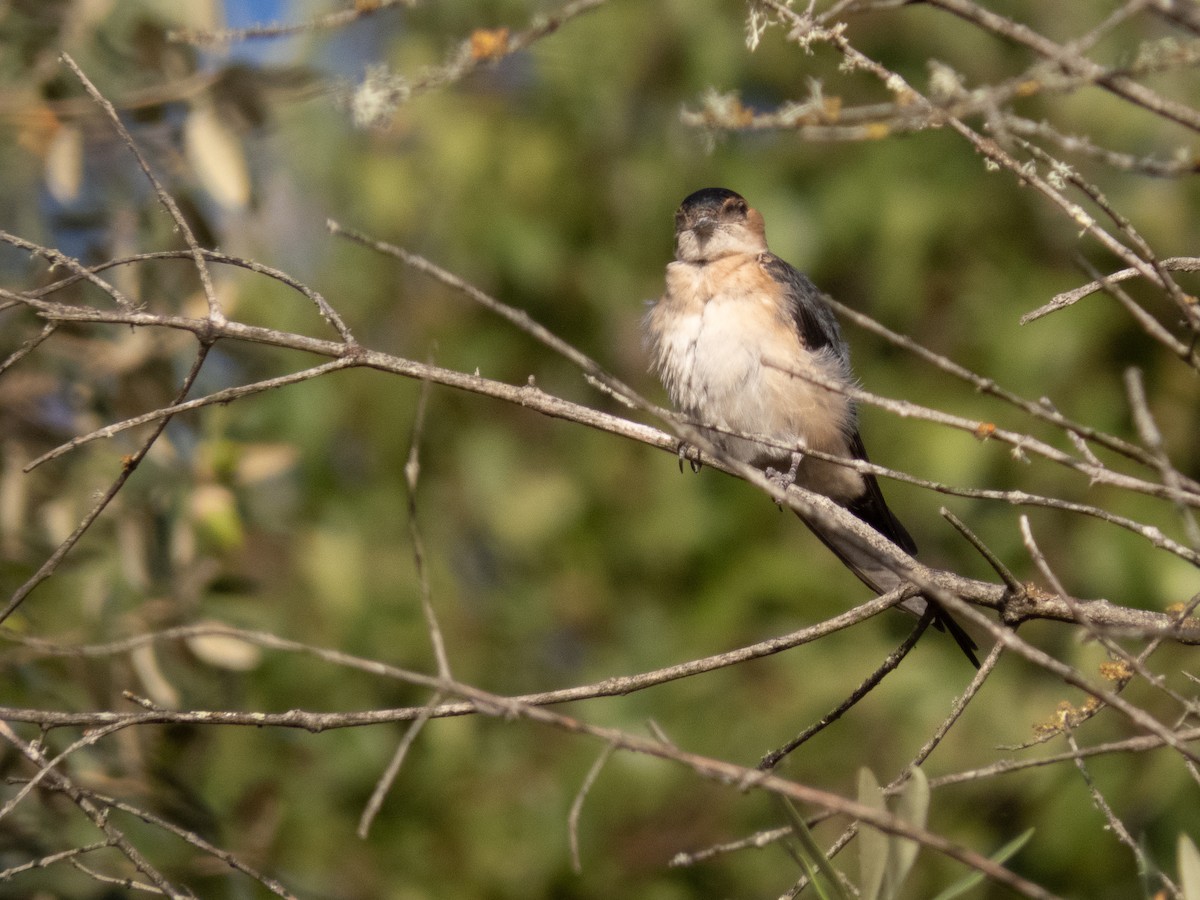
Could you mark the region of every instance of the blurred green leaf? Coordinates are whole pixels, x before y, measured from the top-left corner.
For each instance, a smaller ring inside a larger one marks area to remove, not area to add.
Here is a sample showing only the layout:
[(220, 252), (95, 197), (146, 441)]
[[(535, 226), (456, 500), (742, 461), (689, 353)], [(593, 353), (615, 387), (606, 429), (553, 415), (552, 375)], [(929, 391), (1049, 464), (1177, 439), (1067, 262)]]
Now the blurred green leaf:
[[(932, 900), (950, 900), (963, 894), (983, 882), (985, 876), (977, 870), (973, 870), (961, 879), (935, 896)], [(1031, 828), (1003, 846), (989, 858), (993, 861), (1001, 864), (1014, 855), (1030, 840), (1036, 830)]]
[[(895, 813), (898, 817), (919, 829), (925, 829), (930, 801), (930, 790), (927, 777), (920, 766), (909, 769), (909, 777), (898, 796)], [(894, 836), (889, 843), (887, 883), (890, 887), (889, 896), (897, 897), (921, 847), (916, 841)]]
[(823, 900), (851, 900), (843, 885), (839, 875), (825, 855), (824, 851), (817, 843), (807, 824), (789, 799), (785, 797), (780, 799), (792, 827), (793, 834), (799, 845), (798, 856), (812, 885)]
[[(889, 867), (889, 835), (864, 823), (860, 823), (858, 836), (861, 881), (859, 887), (863, 900), (877, 900), (881, 895), (885, 875)], [(865, 767), (859, 769), (857, 801), (882, 813), (888, 813), (883, 793), (873, 773)]]

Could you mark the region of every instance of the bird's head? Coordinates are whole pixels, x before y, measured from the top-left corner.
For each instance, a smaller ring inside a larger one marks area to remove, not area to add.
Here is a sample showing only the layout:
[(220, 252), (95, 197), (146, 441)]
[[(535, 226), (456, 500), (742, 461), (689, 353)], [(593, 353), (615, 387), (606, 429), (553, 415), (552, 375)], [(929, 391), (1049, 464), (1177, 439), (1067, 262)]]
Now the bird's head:
[(709, 262), (728, 255), (746, 253), (761, 253), (767, 250), (763, 217), (737, 193), (724, 188), (706, 188), (693, 193), (683, 200), (675, 216), (676, 229), (675, 254), (677, 260), (685, 262)]

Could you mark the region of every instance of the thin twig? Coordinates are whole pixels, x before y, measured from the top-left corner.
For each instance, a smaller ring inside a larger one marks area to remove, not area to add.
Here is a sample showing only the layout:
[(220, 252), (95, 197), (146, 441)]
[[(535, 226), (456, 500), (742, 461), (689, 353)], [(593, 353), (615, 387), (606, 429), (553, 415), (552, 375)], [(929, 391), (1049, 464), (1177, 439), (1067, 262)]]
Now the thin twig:
[(1093, 626), (1073, 596), (1067, 590), (1050, 565), (1037, 543), (1027, 516), (1021, 515), (1018, 520), (1023, 543), (1032, 560), (1052, 590), (1067, 603), (1076, 615), (1077, 621), (1089, 634), (1093, 639), (1098, 641), (1112, 653), (1124, 655), (1122, 651), (1098, 629)]
[(107, 115), (116, 131), (135, 158), (142, 171), (154, 189), (159, 201), (167, 211), (189, 247), (209, 307), (209, 319), (220, 325), (225, 319), (204, 255), (192, 229), (173, 198), (156, 176), (111, 103), (101, 93), (68, 53), (63, 52), (60, 57), (81, 83), (87, 92)]
[(856, 402), (865, 403), (885, 410), (902, 418), (912, 418), (931, 422), (1010, 445), (1015, 459), (1023, 459), (1027, 453), (1033, 453), (1065, 467), (1086, 475), (1093, 481), (1200, 508), (1200, 493), (1171, 487), (1110, 470), (1076, 458), (1032, 436), (997, 427), (993, 424), (954, 415), (910, 402), (886, 398), (810, 371), (803, 370), (786, 361), (764, 358), (762, 364), (818, 385), (828, 390), (843, 394)]
[[(97, 287), (112, 298), (118, 307), (131, 310), (137, 306), (115, 286), (100, 278), (94, 271), (77, 260), (62, 253), (58, 250), (33, 243), (0, 229), (0, 241), (42, 257), (49, 263), (52, 269), (61, 266), (75, 273), (70, 281), (85, 280)], [(25, 294), (15, 294), (6, 291), (4, 295), (19, 303), (27, 299), (38, 296), (36, 291)]]
[[(201, 248), (202, 255), (210, 262), (241, 268), (271, 278), (300, 293), (313, 303), (321, 317), (335, 330), (347, 345), (354, 346), (356, 342), (347, 324), (322, 294), (282, 270), (251, 259), (235, 256), (212, 249)], [(58, 280), (20, 294), (24, 298), (35, 299), (47, 297), (81, 280), (86, 280), (107, 269), (150, 261), (171, 259), (191, 261), (191, 250), (168, 250), (149, 252), (114, 258), (91, 266), (74, 265), (72, 274)], [(22, 240), (0, 230), (0, 240), (11, 242)], [(56, 251), (39, 248), (37, 252), (44, 254)]]
[(591, 766), (572, 803), (568, 815), (568, 835), (573, 871), (577, 874), (582, 874), (582, 868), (578, 831), (584, 801), (608, 760), (616, 749), (615, 745), (607, 744)]
[(1168, 272), (1161, 264), (1150, 245), (1127, 217), (1120, 213), (1097, 186), (1081, 177), (1077, 171), (1056, 159), (1040, 147), (1021, 138), (1016, 138), (1018, 145), (1027, 151), (1031, 156), (1049, 166), (1054, 174), (1072, 184), (1087, 196), (1113, 223), (1129, 242), (1135, 252), (1153, 268), (1165, 292), (1194, 330), (1200, 324), (1193, 297), (1191, 303)]
[(916, 644), (933, 620), (933, 605), (927, 605), (926, 610), (910, 633), (867, 678), (862, 681), (840, 704), (782, 746), (764, 755), (758, 765), (759, 770), (770, 770), (776, 767), (781, 760), (811, 738), (837, 720), (875, 688), (888, 673), (893, 672)]
[[(1069, 306), (1090, 295), (1105, 289), (1107, 285), (1139, 277), (1144, 277), (1144, 273), (1139, 269), (1128, 267), (1111, 273), (1079, 287), (1056, 295), (1051, 301), (1021, 316), (1019, 322), (1023, 325)], [(1159, 261), (1160, 266), (1170, 271), (1182, 271), (1189, 272), (1200, 271), (1200, 257), (1170, 257)]]
[(1175, 337), (1156, 317), (1152, 315), (1139, 304), (1119, 285), (1111, 283), (1086, 260), (1081, 257), (1077, 260), (1082, 268), (1095, 279), (1101, 282), (1104, 292), (1118, 301), (1142, 330), (1152, 339), (1158, 342), (1172, 354), (1191, 366), (1197, 361), (1193, 347)]
[(967, 0), (928, 0), (929, 5), (947, 11), (988, 31), (1026, 46), (1054, 64), (1073, 74), (1077, 74), (1120, 97), (1149, 111), (1195, 131), (1200, 131), (1200, 113), (1184, 104), (1165, 98), (1123, 74), (1118, 74), (1047, 38), (1029, 27), (1006, 18)]
[[(1104, 817), (1107, 823), (1107, 829), (1113, 833), (1121, 843), (1125, 844), (1133, 854), (1140, 876), (1146, 878), (1154, 869), (1143, 848), (1134, 838), (1103, 795), (1092, 776), (1082, 756), (1072, 726), (1067, 726), (1062, 730), (1074, 756), (1073, 762), (1084, 781), (1094, 804)], [(1182, 900), (1182, 896), (1176, 885), (1162, 871), (1155, 872), (1164, 885), (1177, 900)]]
[[(408, 504), (408, 522), (414, 562), (418, 578), (421, 605), (434, 654), (439, 678), (450, 681), (452, 676), (443, 636), (432, 602), (431, 589), (425, 558), (424, 544), (418, 520), (416, 499), (420, 472), (419, 452), (431, 382), (424, 382), (419, 394), (408, 458), (404, 467)], [(443, 693), (439, 691), (434, 693), (426, 706), (426, 711), (411, 722), (398, 745), (388, 766), (378, 781), (360, 818), (358, 832), (360, 838), (367, 838), (372, 823), (400, 771), (409, 750), (429, 719), (431, 712), (443, 701)]]
[[(1200, 757), (1176, 738), (1174, 731), (1148, 712), (1122, 697), (1119, 693), (1100, 686), (1090, 681), (1079, 671), (1020, 638), (1013, 629), (998, 624), (952, 592), (944, 590), (915, 565), (910, 567), (907, 576), (923, 593), (940, 602), (950, 612), (985, 629), (998, 641), (1030, 662), (1085, 692), (1097, 701), (1115, 708), (1137, 726), (1160, 737), (1184, 758), (1200, 764)], [(1071, 604), (1069, 609), (1087, 611), (1087, 607)]]
[[(997, 642), (982, 662), (969, 685), (956, 700), (947, 716), (908, 764), (882, 791), (887, 796), (893, 796), (901, 791), (905, 782), (911, 777), (912, 770), (924, 763), (960, 718), (969, 703), (975, 698), (1000, 659), (1004, 646)], [(826, 857), (831, 859), (841, 852), (858, 834), (859, 822), (852, 822), (826, 850)], [(807, 884), (806, 879), (802, 879), (793, 887), (796, 894)]]
[(1025, 587), (995, 553), (960, 519), (943, 506), (939, 512), (980, 554), (997, 573), (1013, 593), (1024, 593)]
[[(0, 720), (0, 737), (7, 741), (23, 756), (39, 768), (39, 775), (45, 783), (60, 790), (105, 834), (108, 843), (117, 849), (164, 894), (176, 900), (187, 900), (192, 897), (191, 893), (177, 888), (156, 869), (126, 837), (123, 832), (112, 824), (105, 813), (101, 810), (63, 775), (46, 767), (47, 762), (42, 752), (33, 745), (24, 741), (14, 732), (6, 721)], [(73, 864), (78, 864), (78, 859), (72, 859)]]
[[(185, 842), (212, 856), (225, 865), (246, 875), (277, 896), (295, 899), (295, 895), (277, 880), (258, 871), (231, 853), (209, 842), (194, 831), (183, 828), (156, 814), (113, 797), (90, 790), (79, 788), (80, 794), (97, 804), (124, 812), (178, 837)], [(62, 786), (54, 785), (47, 789), (62, 792)]]
[(435, 690), (426, 706), (422, 707), (422, 712), (410, 722), (396, 748), (385, 770), (377, 781), (374, 789), (360, 817), (356, 832), (360, 838), (365, 839), (369, 836), (371, 826), (402, 767), (408, 753), (426, 724), (444, 699), (444, 693)]
[(29, 472), (87, 443), (100, 439), (109, 439), (122, 432), (149, 423), (172, 417), (178, 414), (213, 405), (223, 405), (245, 397), (309, 380), (334, 371), (351, 367), (358, 364), (354, 357), (343, 357), (302, 371), (218, 391), (200, 398), (180, 402), (102, 427), (74, 438), (36, 458), (23, 467), (23, 472)]
[(108, 848), (114, 846), (108, 839), (46, 855), (22, 864), (5, 869), (0, 871), (0, 881), (7, 881), (19, 874), (39, 868), (48, 868), (53, 865), (71, 858), (82, 856), (95, 851)]
[(1180, 159), (1166, 159), (1122, 153), (1098, 146), (1088, 136), (1064, 135), (1047, 122), (1030, 120), (1008, 112), (1003, 115), (1003, 126), (1006, 131), (1028, 137), (1038, 137), (1056, 144), (1062, 152), (1078, 154), (1100, 162), (1114, 169), (1162, 178), (1176, 178), (1196, 173), (1200, 166), (1200, 161), (1194, 158)]
[(972, 386), (977, 392), (1000, 399), (1034, 418), (1047, 422), (1071, 434), (1086, 438), (1117, 453), (1147, 465), (1151, 463), (1144, 449), (1133, 443), (1062, 415), (1057, 410), (1041, 401), (1031, 401), (1000, 385), (994, 379), (978, 374), (943, 355), (930, 350), (909, 337), (893, 331), (871, 317), (832, 298), (825, 298), (841, 317), (883, 338), (893, 345), (917, 356), (940, 370)]
[[(1135, 426), (1143, 442), (1154, 458), (1164, 484), (1174, 488), (1183, 488), (1183, 479), (1167, 455), (1161, 432), (1149, 407), (1140, 370), (1130, 366), (1126, 371), (1124, 377), (1127, 395)], [(1200, 550), (1200, 528), (1191, 509), (1177, 502), (1176, 506), (1189, 541), (1194, 549)]]
[[(1118, 753), (1143, 753), (1164, 747), (1166, 743), (1159, 737), (1152, 735), (1141, 735), (1136, 737), (1100, 744), (1075, 751), (1055, 754), (1037, 759), (1001, 760), (987, 766), (937, 777), (930, 780), (931, 787), (935, 789), (940, 787), (992, 778), (1001, 775), (1073, 761), (1076, 757), (1087, 758)], [(1200, 727), (1178, 730), (1174, 736), (1181, 742), (1200, 741)]]
[(430, 388), (430, 382), (423, 382), (418, 398), (409, 453), (404, 470), (408, 501), (409, 532), (413, 550), (413, 557), (419, 583), (421, 604), (435, 658), (439, 677), (449, 680), (452, 676), (443, 636), (432, 602), (432, 592), (425, 560), (425, 551), (417, 514), (417, 490), (420, 474), (420, 444), (424, 429), (425, 416)]
[(21, 346), (0, 363), (0, 375), (24, 358), (54, 334), (58, 327), (57, 323), (47, 322), (38, 335), (23, 342)]
[(394, 257), (413, 269), (429, 276), (460, 293), (486, 309), (501, 317), (568, 360), (628, 406), (644, 409), (652, 409), (651, 405), (629, 387), (604, 370), (600, 364), (535, 321), (527, 312), (504, 303), (452, 273), (421, 256), (398, 246), (381, 242), (329, 219), (326, 226), (332, 234), (342, 236), (378, 252)]
[[(901, 602), (907, 594), (901, 589), (875, 598), (823, 622), (783, 635), (721, 653), (634, 675), (616, 676), (586, 685), (507, 698), (523, 705), (545, 705), (628, 694), (683, 678), (703, 674), (798, 647), (865, 620)], [(281, 713), (154, 710), (80, 713), (0, 707), (0, 719), (35, 723), (47, 728), (70, 726), (96, 727), (176, 722), (300, 728), (317, 733), (328, 729), (413, 720), (421, 716), (428, 706), (342, 713), (314, 713), (296, 709)], [(226, 635), (270, 649), (311, 655), (328, 663), (436, 690), (441, 689), (442, 681), (436, 677), (373, 660), (282, 638), (270, 633), (210, 624), (180, 627), (101, 645), (67, 648), (20, 637), (8, 631), (0, 631), (0, 635), (49, 655), (95, 657), (127, 652), (155, 641), (169, 641), (204, 634)], [(470, 701), (441, 704), (428, 714), (436, 718), (474, 714), (481, 711)]]
[[(915, 767), (923, 764), (941, 742), (954, 724), (958, 721), (969, 703), (975, 698), (1001, 658), (1004, 648), (998, 641), (988, 653), (968, 685), (956, 699), (948, 715), (927, 741), (914, 756), (904, 771), (906, 773)], [(907, 774), (903, 774), (886, 787), (884, 791), (889, 793), (897, 790), (906, 778)]]
[(379, 127), (388, 125), (395, 109), (415, 96), (456, 83), (486, 64), (492, 64), (530, 46), (553, 33), (570, 21), (603, 5), (608, 0), (571, 0), (551, 12), (535, 15), (525, 29), (513, 32), (506, 28), (475, 30), (452, 50), (441, 65), (428, 67), (412, 78), (392, 73), (382, 65), (370, 70), (350, 101), (357, 124)]

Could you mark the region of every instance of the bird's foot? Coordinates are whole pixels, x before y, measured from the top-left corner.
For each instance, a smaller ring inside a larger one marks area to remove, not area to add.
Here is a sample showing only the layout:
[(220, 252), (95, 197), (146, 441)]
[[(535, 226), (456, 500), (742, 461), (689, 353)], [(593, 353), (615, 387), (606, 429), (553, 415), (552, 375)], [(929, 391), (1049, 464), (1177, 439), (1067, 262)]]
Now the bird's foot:
[(687, 461), (693, 473), (698, 473), (702, 466), (700, 449), (694, 445), (690, 444), (685, 441), (680, 441), (678, 448), (678, 455), (680, 472), (682, 473), (684, 462)]
[[(790, 486), (795, 483), (799, 467), (805, 456), (801, 453), (795, 452), (791, 453), (790, 468), (785, 472), (768, 466), (764, 471), (765, 476), (780, 490), (785, 493)], [(781, 509), (783, 508), (783, 501), (781, 497), (775, 501), (777, 506)]]

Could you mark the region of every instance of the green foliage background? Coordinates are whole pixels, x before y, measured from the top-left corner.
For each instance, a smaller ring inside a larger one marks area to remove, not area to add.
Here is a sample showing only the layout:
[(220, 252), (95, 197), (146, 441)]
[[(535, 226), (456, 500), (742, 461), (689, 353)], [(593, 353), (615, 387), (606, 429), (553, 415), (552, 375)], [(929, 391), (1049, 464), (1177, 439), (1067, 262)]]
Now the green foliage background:
[[(1061, 214), (943, 130), (855, 145), (800, 143), (789, 133), (710, 137), (678, 122), (708, 88), (735, 90), (755, 109), (806, 96), (810, 78), (852, 103), (883, 95), (866, 74), (843, 74), (829, 48), (806, 55), (776, 29), (748, 53), (742, 3), (666, 0), (657, 4), (609, 3), (524, 52), (402, 106), (388, 131), (356, 132), (331, 95), (270, 97), (268, 122), (244, 133), (256, 200), (242, 216), (206, 209), (221, 248), (286, 270), (326, 295), (366, 346), (545, 390), (623, 415), (627, 413), (541, 345), (427, 278), (324, 232), (326, 217), (419, 252), (535, 318), (649, 396), (662, 399), (641, 347), (638, 322), (671, 254), (672, 212), (684, 194), (708, 185), (733, 187), (765, 213), (771, 247), (843, 301), (1019, 392), (1111, 432), (1131, 434), (1121, 370), (1142, 366), (1173, 457), (1196, 468), (1194, 382), (1102, 295), (1027, 327), (1018, 316), (1085, 280), (1076, 257), (1113, 267)], [(525, 724), (477, 718), (429, 723), (365, 841), (354, 826), (402, 731), (391, 725), (314, 734), (281, 730), (163, 728), (121, 733), (74, 760), (74, 772), (196, 830), (309, 897), (659, 898), (776, 897), (799, 875), (778, 847), (729, 854), (692, 868), (668, 869), (671, 857), (786, 821), (767, 798), (705, 783), (668, 764), (619, 754), (608, 763), (583, 808), (581, 876), (570, 872), (566, 813), (600, 746)], [(750, 487), (714, 472), (680, 475), (674, 456), (495, 402), (438, 388), (430, 393), (417, 501), (436, 605), (456, 677), (498, 693), (522, 693), (648, 670), (787, 632), (865, 600), (865, 590), (795, 521)], [(205, 412), (181, 422), (62, 569), (27, 601), (11, 628), (84, 643), (213, 618), (410, 668), (434, 671), (407, 531), (403, 472), (420, 385), (375, 373), (351, 371)], [(683, 748), (749, 765), (821, 716), (873, 668), (911, 625), (897, 613), (781, 656), (566, 712), (637, 732), (654, 723)], [(930, 827), (988, 853), (1032, 825), (1037, 834), (1010, 865), (1065, 896), (1126, 899), (1142, 892), (1130, 856), (1105, 829), (1076, 771), (1060, 766), (934, 791)], [(948, 641), (934, 634), (862, 705), (787, 761), (784, 775), (852, 794), (859, 765), (893, 778), (938, 723), (972, 674)], [(162, 336), (138, 368), (122, 371), (117, 360), (129, 332), (83, 328), (13, 372), (41, 379), (2, 391), (8, 466), (61, 440), (20, 409), (32, 397), (69, 399), (75, 422), (101, 423), (164, 403), (191, 351), (186, 338)], [(183, 708), (355, 710), (421, 704), (425, 693), (297, 655), (269, 652), (251, 672), (224, 672), (170, 641), (153, 652)], [(1015, 459), (1000, 445), (866, 409), (861, 418), (875, 460), (941, 482), (1091, 498), (1174, 531), (1171, 509), (1148, 500), (1096, 496), (1081, 477)], [(438, 63), (475, 28), (523, 27), (534, 3), (435, 4), (370, 18), (350, 35), (302, 35), (282, 50), (286, 62), (353, 75), (377, 60), (407, 74)], [(1159, 610), (1196, 592), (1195, 573), (1128, 534), (1088, 519), (1029, 509), (1033, 529), (1072, 591)], [(39, 92), (81, 93), (65, 74), (34, 83), (28, 62), (56, 41), (20, 3), (0, 14), (7, 112), (0, 142), (1, 228), (50, 245), (56, 237), (36, 201), (45, 160), (24, 140)], [(917, 6), (852, 18), (853, 44), (922, 87), (931, 56), (983, 84), (1020, 72), (1030, 57), (941, 13)], [(129, 433), (40, 468), (26, 480), (28, 518), (4, 537), (3, 596), (29, 575), (137, 444)], [(985, 765), (1079, 694), (1011, 658), (926, 767), (932, 776)], [(1194, 788), (1164, 756), (1098, 758), (1094, 776), (1157, 862), (1171, 871), (1177, 833), (1197, 828)], [(970, 523), (1023, 579), (1033, 577), (1011, 507), (958, 500), (891, 483), (884, 490), (930, 562), (985, 579), (990, 571), (937, 515), (944, 504)], [(125, 657), (57, 661), (6, 649), (4, 703), (68, 709), (122, 708), (121, 689), (146, 694), (145, 672)], [(858, 373), (867, 390), (1022, 429), (1029, 423), (868, 334), (849, 328)], [(137, 25), (170, 17), (172, 4), (128, 2), (82, 31), (69, 49), (111, 99), (159, 80)], [(1092, 90), (1030, 98), (1024, 113), (1132, 153), (1167, 155), (1190, 137)], [(1192, 254), (1197, 238), (1195, 181), (1159, 181), (1083, 167), (1163, 256)], [(275, 283), (241, 272), (221, 274), (233, 318), (326, 336), (314, 310)], [(24, 805), (6, 824), (0, 867), (93, 837), (67, 807)], [(130, 820), (129, 831), (152, 857), (211, 897), (250, 897), (254, 890), (172, 838)], [(288, 371), (309, 361), (250, 346), (221, 348), (203, 391)], [(1081, 32), (1108, 7), (1010, 2), (1004, 11), (1059, 40)], [(195, 309), (197, 291), (184, 263), (141, 268), (140, 300), (153, 309)], [(133, 248), (149, 251), (179, 241), (143, 186), (105, 198), (137, 219)], [(91, 880), (55, 869), (0, 887), (0, 896), (98, 896)], [(1103, 657), (1065, 625), (1033, 624), (1022, 635), (1085, 668)], [(923, 854), (907, 896), (930, 896), (961, 873), (953, 863)], [(9, 311), (0, 320), (0, 349), (11, 350), (40, 326)], [(1155, 32), (1135, 24), (1096, 55), (1118, 59)], [(1126, 723), (1110, 713), (1086, 726), (1089, 743), (1127, 735)], [(7, 251), (4, 278), (37, 281), (36, 267)], [(203, 186), (176, 165), (172, 188), (203, 200)], [(251, 465), (283, 459), (262, 478)]]

